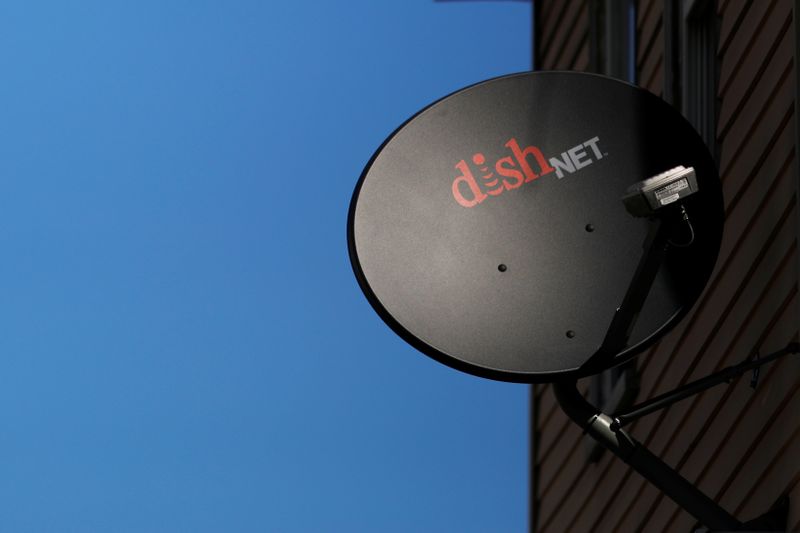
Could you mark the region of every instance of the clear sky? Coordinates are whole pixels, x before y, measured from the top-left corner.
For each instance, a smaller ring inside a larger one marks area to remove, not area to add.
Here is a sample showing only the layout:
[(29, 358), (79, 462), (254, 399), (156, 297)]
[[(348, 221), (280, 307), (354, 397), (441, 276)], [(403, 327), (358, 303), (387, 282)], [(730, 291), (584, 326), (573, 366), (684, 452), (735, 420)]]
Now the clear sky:
[(482, 380), (440, 365), (406, 345), (380, 321), (359, 290), (347, 258), (345, 228), (350, 196), (364, 164), (387, 135), (417, 109), (469, 83), (528, 68), (530, 61), (530, 4), (514, 2), (435, 3), (430, 0), (286, 1), (12, 1), (0, 2), (0, 452), (0, 532), (388, 531), (413, 532), (525, 531), (527, 518), (528, 387)]

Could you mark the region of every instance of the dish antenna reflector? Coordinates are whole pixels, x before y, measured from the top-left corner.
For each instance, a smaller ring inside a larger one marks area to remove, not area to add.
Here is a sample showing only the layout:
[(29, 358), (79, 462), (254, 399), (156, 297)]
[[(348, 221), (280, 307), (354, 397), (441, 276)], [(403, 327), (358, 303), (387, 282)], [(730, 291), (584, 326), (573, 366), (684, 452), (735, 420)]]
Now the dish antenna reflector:
[[(446, 364), (483, 377), (519, 382), (538, 382), (589, 375), (632, 358), (672, 328), (692, 306), (707, 283), (716, 259), (722, 234), (723, 200), (715, 165), (700, 137), (676, 110), (645, 90), (606, 77), (566, 72), (540, 72), (498, 78), (463, 89), (427, 107), (395, 131), (371, 159), (359, 181), (351, 205), (348, 229), (350, 255), (358, 281), (372, 306), (393, 330), (421, 351)], [(652, 284), (625, 339), (604, 344), (610, 326), (629, 289), (650, 233), (660, 220), (670, 228), (663, 238), (687, 244), (667, 247), (653, 274)], [(664, 172), (675, 168), (675, 181)]]

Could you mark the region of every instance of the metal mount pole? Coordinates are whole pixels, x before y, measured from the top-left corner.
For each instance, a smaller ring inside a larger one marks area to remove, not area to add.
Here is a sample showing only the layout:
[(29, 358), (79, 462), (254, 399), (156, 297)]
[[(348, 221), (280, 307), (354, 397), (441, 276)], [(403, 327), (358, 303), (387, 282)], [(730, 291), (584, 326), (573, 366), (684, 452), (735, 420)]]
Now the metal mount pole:
[(723, 530), (734, 531), (739, 530), (744, 525), (736, 519), (710, 498), (620, 428), (612, 429), (615, 425), (613, 419), (585, 400), (578, 390), (575, 381), (553, 383), (556, 398), (563, 411), (587, 433), (606, 448), (619, 457), (676, 503), (705, 525), (713, 530)]

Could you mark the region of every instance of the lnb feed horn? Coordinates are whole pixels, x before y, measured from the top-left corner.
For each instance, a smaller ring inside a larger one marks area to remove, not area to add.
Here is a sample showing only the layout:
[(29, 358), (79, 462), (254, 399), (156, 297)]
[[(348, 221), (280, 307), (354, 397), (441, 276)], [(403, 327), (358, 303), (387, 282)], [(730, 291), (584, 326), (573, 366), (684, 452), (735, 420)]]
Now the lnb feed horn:
[(652, 177), (636, 183), (630, 186), (623, 197), (623, 202), (628, 212), (635, 217), (646, 217), (653, 216), (662, 210), (679, 204), (684, 199), (698, 191), (698, 186), (695, 171), (691, 166), (687, 168), (681, 165)]

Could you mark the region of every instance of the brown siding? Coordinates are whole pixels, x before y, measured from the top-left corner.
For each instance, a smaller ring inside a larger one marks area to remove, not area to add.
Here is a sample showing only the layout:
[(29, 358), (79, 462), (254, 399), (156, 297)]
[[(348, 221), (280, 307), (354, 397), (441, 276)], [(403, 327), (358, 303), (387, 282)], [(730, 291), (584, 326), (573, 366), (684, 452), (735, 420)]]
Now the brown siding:
[(540, 13), (539, 33), (540, 39), (539, 53), (541, 69), (546, 70), (558, 69), (563, 70), (587, 70), (589, 63), (589, 0), (561, 0), (556, 2), (541, 2)]
[(663, 10), (657, 0), (642, 0), (637, 3), (637, 11), (644, 14), (637, 23), (637, 77), (639, 85), (661, 96), (662, 90), (664, 48), (664, 39), (662, 19)]
[[(796, 91), (793, 58), (796, 44), (791, 0), (719, 0), (716, 5), (720, 17), (718, 142), (720, 167), (726, 208), (726, 227), (720, 256), (712, 279), (698, 303), (678, 327), (637, 360), (641, 373), (641, 401), (744, 359), (755, 346), (765, 353), (780, 349), (797, 337), (800, 324), (798, 289), (798, 225), (796, 147), (794, 104)], [(631, 434), (741, 520), (751, 519), (767, 510), (783, 494), (793, 500), (789, 527), (800, 529), (800, 357), (792, 356), (763, 368), (757, 389), (752, 389), (747, 376), (730, 385), (717, 387), (633, 423)], [(538, 510), (533, 523), (538, 532), (641, 531), (689, 531), (696, 521), (608, 452), (593, 464), (587, 462), (582, 433), (558, 410), (550, 385), (538, 385), (534, 390), (538, 413), (537, 440)], [(539, 50), (542, 69), (587, 69), (590, 61), (588, 1), (538, 0), (541, 28)], [(640, 85), (661, 96), (665, 78), (663, 0), (637, 1), (637, 77)]]

